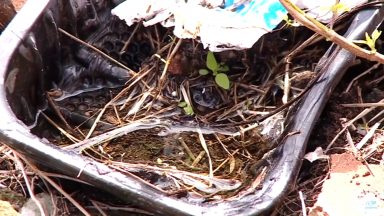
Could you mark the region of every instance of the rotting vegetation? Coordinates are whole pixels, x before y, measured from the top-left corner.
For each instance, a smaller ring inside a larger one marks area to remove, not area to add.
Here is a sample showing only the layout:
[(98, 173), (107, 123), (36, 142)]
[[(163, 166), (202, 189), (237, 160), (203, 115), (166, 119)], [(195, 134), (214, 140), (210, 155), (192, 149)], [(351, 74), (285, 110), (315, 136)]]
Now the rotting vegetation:
[[(87, 43), (60, 28), (63, 40), (82, 48), (73, 52), (85, 52), (78, 50), (84, 49), (112, 62), (118, 60), (121, 67), (130, 70), (130, 75), (124, 84), (117, 87), (86, 90), (73, 87), (73, 82), (62, 83), (61, 88), (53, 89), (47, 93), (50, 108), (43, 114), (44, 118), (59, 130), (60, 134), (50, 133), (47, 138), (64, 148), (81, 152), (120, 171), (133, 173), (162, 189), (171, 193), (186, 190), (209, 197), (215, 195), (231, 196), (244, 187), (256, 188), (262, 185), (249, 185), (250, 180), (259, 175), (257, 163), (268, 152), (274, 149), (284, 128), (284, 122), (287, 110), (273, 113), (278, 107), (284, 106), (281, 99), (285, 97), (290, 99), (300, 95), (313, 77), (312, 71), (324, 50), (308, 42), (313, 48), (308, 51), (302, 51), (292, 59), (295, 66), (289, 71), (291, 87), (284, 85), (285, 71), (284, 57), (298, 47), (307, 38), (305, 29), (282, 25), (279, 29), (266, 35), (250, 50), (238, 51), (226, 51), (212, 54), (206, 50), (195, 40), (182, 40), (175, 38), (170, 31), (158, 26), (145, 28), (137, 24), (134, 28), (123, 27), (121, 21), (115, 19), (107, 26), (111, 26), (103, 36)], [(208, 59), (210, 55), (215, 57), (216, 66), (221, 65), (226, 69), (209, 76), (200, 74), (203, 68), (214, 69)], [(230, 85), (228, 89), (223, 88), (215, 79), (219, 73), (225, 73)], [(114, 28), (126, 29), (125, 33), (117, 38), (124, 38), (124, 43), (114, 39), (116, 33)], [(85, 77), (83, 82), (90, 82)], [(266, 118), (259, 122), (260, 117)]]

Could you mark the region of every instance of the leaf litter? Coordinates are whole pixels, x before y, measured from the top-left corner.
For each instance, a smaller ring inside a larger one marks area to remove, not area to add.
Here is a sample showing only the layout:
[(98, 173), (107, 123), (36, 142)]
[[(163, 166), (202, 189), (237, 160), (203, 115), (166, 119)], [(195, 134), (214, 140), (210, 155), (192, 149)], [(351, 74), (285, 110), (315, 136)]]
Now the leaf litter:
[[(255, 171), (249, 170), (267, 153), (274, 149), (285, 126), (284, 121), (289, 105), (274, 114), (273, 111), (284, 105), (281, 99), (284, 91), (283, 80), (287, 71), (292, 83), (287, 98), (292, 99), (303, 91), (313, 76), (298, 76), (301, 72), (312, 71), (315, 63), (322, 54), (321, 50), (300, 50), (301, 56), (294, 56), (295, 67), (289, 70), (285, 68), (284, 58), (298, 47), (307, 38), (298, 32), (307, 30), (301, 28), (285, 27), (266, 35), (251, 50), (237, 51), (226, 51), (214, 54), (205, 50), (197, 40), (178, 40), (168, 31), (159, 26), (146, 28), (135, 27), (132, 33), (141, 35), (152, 48), (153, 52), (143, 61), (137, 71), (129, 69), (131, 75), (123, 86), (73, 94), (62, 93), (52, 99), (51, 107), (56, 107), (56, 114), (43, 116), (62, 132), (51, 141), (66, 149), (70, 149), (108, 164), (119, 171), (132, 173), (162, 190), (172, 193), (185, 190), (203, 197), (218, 196), (232, 196), (245, 187), (256, 189), (262, 185), (263, 179), (260, 175), (256, 183), (251, 184)], [(82, 113), (82, 121), (67, 120), (68, 116), (62, 110), (76, 109)], [(87, 97), (93, 98), (84, 110), (80, 110), (80, 104), (72, 101), (85, 101)], [(128, 51), (130, 46), (136, 43), (132, 34), (124, 45)], [(87, 44), (88, 48), (95, 52), (103, 52), (103, 47)], [(208, 67), (215, 74), (210, 75), (201, 72)], [(82, 44), (83, 42), (68, 33), (64, 34)], [(272, 116), (261, 122), (258, 119), (269, 114)], [(48, 94), (53, 95), (61, 89), (52, 89)], [(54, 122), (55, 115), (63, 116), (59, 121)], [(285, 38), (282, 32), (294, 38)], [(309, 62), (306, 55), (314, 56)], [(265, 174), (268, 170), (261, 170), (261, 174)], [(105, 103), (94, 103), (101, 100)], [(69, 107), (74, 104), (76, 108)]]

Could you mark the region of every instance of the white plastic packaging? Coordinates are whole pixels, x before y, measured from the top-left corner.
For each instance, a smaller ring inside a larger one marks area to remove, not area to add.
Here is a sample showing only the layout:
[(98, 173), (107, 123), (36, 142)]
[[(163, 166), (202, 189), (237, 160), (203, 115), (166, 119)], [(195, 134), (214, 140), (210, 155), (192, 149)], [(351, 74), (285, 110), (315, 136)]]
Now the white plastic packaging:
[[(249, 48), (263, 35), (269, 32), (273, 29), (283, 20), (287, 13), (285, 9), (278, 0), (139, 0), (127, 0), (112, 10), (113, 14), (126, 21), (127, 25), (131, 25), (136, 22), (143, 21), (144, 26), (148, 26), (160, 23), (166, 27), (174, 27), (174, 35), (180, 38), (198, 38), (205, 47), (215, 52), (226, 50), (237, 50)], [(332, 8), (336, 4), (336, 0), (297, 0), (292, 2), (296, 3), (300, 8), (306, 9), (309, 15), (313, 16), (323, 22), (329, 22), (333, 15)], [(350, 8), (367, 1), (365, 0), (340, 0), (339, 5), (346, 8)], [(341, 13), (345, 11), (338, 11)]]

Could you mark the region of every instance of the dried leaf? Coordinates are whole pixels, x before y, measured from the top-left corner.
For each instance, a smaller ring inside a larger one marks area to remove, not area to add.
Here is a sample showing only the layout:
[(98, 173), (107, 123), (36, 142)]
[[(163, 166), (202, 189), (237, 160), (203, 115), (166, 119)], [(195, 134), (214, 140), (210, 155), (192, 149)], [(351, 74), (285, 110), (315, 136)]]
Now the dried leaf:
[(140, 100), (137, 101), (132, 107), (129, 111), (127, 115), (125, 116), (129, 116), (137, 113), (140, 109), (144, 103), (148, 96), (150, 96), (151, 92), (151, 90), (150, 90), (146, 92), (145, 92), (140, 99)]
[(229, 174), (230, 174), (234, 171), (236, 163), (236, 161), (234, 157), (230, 157), (229, 161), (230, 159), (230, 165)]
[[(197, 131), (198, 135), (201, 145), (206, 153), (208, 158), (209, 172), (209, 177), (212, 178), (213, 178), (213, 173), (212, 162), (208, 148), (205, 140), (200, 128), (197, 128)], [(210, 184), (211, 186), (211, 181)]]
[(313, 162), (320, 159), (329, 159), (329, 156), (324, 154), (324, 152), (322, 148), (321, 147), (317, 147), (315, 150), (315, 151), (307, 153), (304, 157), (306, 159), (312, 163)]

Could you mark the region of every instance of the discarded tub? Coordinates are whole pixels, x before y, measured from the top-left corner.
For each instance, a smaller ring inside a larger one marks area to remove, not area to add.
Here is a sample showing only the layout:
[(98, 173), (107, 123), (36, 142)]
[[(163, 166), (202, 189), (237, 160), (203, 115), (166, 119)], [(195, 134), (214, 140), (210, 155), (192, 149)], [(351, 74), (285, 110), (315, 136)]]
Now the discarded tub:
[[(73, 23), (85, 17), (88, 22), (92, 23), (98, 17), (93, 17), (91, 13), (81, 14), (81, 7), (92, 9), (111, 6), (110, 1), (96, 1), (92, 3), (98, 7), (92, 7), (83, 1), (75, 1), (45, 0), (43, 1), (29, 1), (3, 33), (0, 38), (0, 46), (3, 50), (0, 54), (0, 72), (1, 76), (0, 95), (0, 110), (2, 117), (0, 124), (0, 138), (1, 142), (39, 164), (61, 173), (81, 180), (156, 214), (169, 215), (253, 215), (266, 214), (279, 204), (284, 197), (293, 187), (299, 171), (310, 133), (328, 98), (350, 64), (356, 57), (344, 50), (336, 49), (330, 49), (325, 58), (325, 67), (318, 69), (324, 72), (305, 98), (297, 106), (289, 126), (285, 132), (294, 131), (300, 131), (300, 133), (287, 137), (272, 154), (262, 162), (271, 169), (266, 175), (261, 189), (240, 198), (208, 202), (189, 201), (168, 195), (132, 177), (113, 170), (102, 164), (71, 151), (66, 151), (31, 133), (31, 129), (34, 125), (37, 112), (46, 105), (45, 99), (41, 95), (50, 87), (52, 79), (57, 79), (60, 59), (60, 48), (58, 27), (73, 29)], [(372, 32), (383, 20), (384, 8), (374, 8), (359, 12), (352, 23), (350, 29), (345, 35), (350, 39), (361, 39), (366, 32)], [(80, 25), (76, 28), (86, 28)]]
[[(235, 0), (217, 1), (213, 0), (203, 1), (158, 1), (154, 0), (137, 2), (133, 0), (126, 0), (112, 10), (113, 14), (126, 21), (129, 26), (138, 21), (144, 20), (143, 26), (149, 26), (159, 23), (166, 27), (174, 27), (174, 35), (180, 38), (199, 38), (204, 47), (216, 52), (226, 50), (251, 48), (254, 43), (263, 35), (273, 30), (283, 19), (287, 19), (287, 11), (278, 0), (260, 1), (247, 1)], [(311, 16), (322, 22), (328, 23), (334, 18), (358, 5), (365, 3), (367, 0), (341, 0), (335, 7), (335, 2), (331, 0), (325, 1), (317, 1), (298, 0), (293, 2), (299, 7), (306, 11)], [(334, 17), (333, 11), (337, 15)]]

